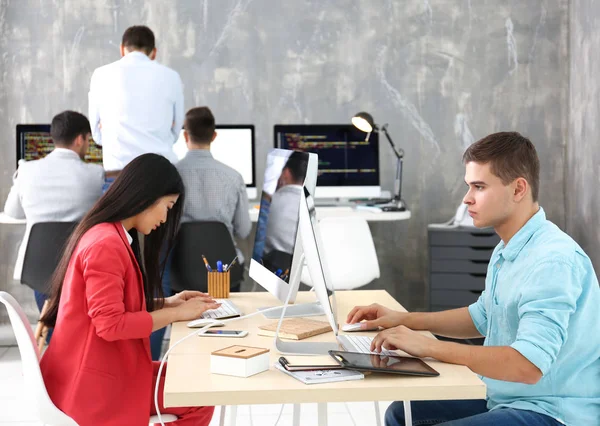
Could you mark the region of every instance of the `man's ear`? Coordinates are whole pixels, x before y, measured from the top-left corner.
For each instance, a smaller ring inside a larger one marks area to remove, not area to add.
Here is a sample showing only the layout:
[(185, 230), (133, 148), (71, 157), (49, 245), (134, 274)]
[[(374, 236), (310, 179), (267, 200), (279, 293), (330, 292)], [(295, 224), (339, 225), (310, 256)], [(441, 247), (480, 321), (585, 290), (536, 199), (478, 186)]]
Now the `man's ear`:
[(216, 131), (214, 131), (211, 141), (212, 142), (215, 140), (218, 134)]
[(187, 130), (184, 129), (183, 132), (184, 139), (187, 144), (189, 141), (189, 135), (187, 131)]
[(530, 193), (530, 187), (526, 179), (519, 177), (514, 181), (513, 186), (513, 198), (515, 202), (520, 202), (526, 196), (529, 191)]
[(155, 60), (157, 52), (157, 48), (155, 47), (150, 53), (149, 55), (148, 55), (151, 60)]
[(126, 53), (125, 48), (122, 43), (121, 45), (120, 43), (120, 53), (121, 57), (124, 57)]

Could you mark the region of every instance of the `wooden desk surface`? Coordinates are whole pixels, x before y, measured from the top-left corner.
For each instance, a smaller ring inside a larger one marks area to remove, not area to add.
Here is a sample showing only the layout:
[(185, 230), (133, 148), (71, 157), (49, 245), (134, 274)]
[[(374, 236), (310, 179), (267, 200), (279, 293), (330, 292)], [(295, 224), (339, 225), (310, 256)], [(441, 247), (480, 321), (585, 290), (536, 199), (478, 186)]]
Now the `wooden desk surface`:
[[(274, 349), (273, 338), (256, 335), (258, 326), (274, 321), (259, 315), (247, 319), (228, 323), (223, 329), (249, 330), (249, 335), (245, 338), (191, 337), (176, 347), (169, 356), (166, 376), (164, 402), (166, 407), (214, 405), (232, 405), (321, 402), (415, 400), (474, 399), (484, 399), (486, 394), (485, 386), (478, 376), (465, 367), (427, 359), (427, 363), (440, 373), (439, 377), (413, 377), (389, 375), (367, 375), (364, 380), (307, 385), (272, 368), (268, 371), (246, 378), (210, 374), (209, 369), (211, 352), (234, 344), (270, 348), (271, 367), (281, 355)], [(339, 323), (344, 323), (347, 312), (357, 304), (369, 304), (375, 302), (399, 310), (405, 309), (384, 290), (336, 291)], [(231, 300), (245, 313), (253, 312), (259, 307), (280, 305), (278, 301), (267, 292), (252, 293), (232, 293)], [(182, 322), (173, 325), (170, 342), (173, 344), (192, 331)], [(329, 332), (303, 341), (335, 341), (333, 333)], [(300, 292), (297, 302), (311, 302), (315, 300), (314, 293)], [(373, 336), (374, 332), (360, 333)], [(312, 317), (326, 321), (325, 317)]]

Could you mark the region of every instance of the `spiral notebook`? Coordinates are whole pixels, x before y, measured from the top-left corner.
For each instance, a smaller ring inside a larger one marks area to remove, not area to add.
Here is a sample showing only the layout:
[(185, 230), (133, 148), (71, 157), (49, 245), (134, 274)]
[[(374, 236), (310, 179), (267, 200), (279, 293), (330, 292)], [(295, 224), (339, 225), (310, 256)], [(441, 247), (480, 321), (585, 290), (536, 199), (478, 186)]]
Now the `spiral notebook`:
[(353, 380), (359, 380), (364, 379), (364, 374), (357, 371), (341, 369), (331, 370), (316, 370), (294, 371), (287, 371), (279, 362), (273, 365), (280, 371), (300, 381), (305, 384), (314, 384), (335, 382)]

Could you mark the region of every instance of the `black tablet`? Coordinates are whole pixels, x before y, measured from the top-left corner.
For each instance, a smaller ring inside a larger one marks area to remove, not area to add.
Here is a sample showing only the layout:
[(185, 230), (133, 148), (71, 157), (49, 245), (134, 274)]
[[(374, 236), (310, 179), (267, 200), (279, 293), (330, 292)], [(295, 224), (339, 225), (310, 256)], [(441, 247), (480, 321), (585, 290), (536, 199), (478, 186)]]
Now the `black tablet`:
[(390, 356), (379, 354), (368, 354), (329, 350), (329, 353), (340, 365), (347, 369), (362, 371), (367, 371), (398, 374), (424, 376), (430, 376), (432, 377), (439, 376), (439, 373), (420, 359), (416, 358), (397, 356)]

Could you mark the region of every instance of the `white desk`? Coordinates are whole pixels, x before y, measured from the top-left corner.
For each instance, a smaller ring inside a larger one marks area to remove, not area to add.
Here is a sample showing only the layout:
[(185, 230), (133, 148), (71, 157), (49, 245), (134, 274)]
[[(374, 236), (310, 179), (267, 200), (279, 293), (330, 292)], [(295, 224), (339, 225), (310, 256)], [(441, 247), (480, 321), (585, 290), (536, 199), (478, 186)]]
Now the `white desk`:
[[(373, 211), (355, 207), (345, 206), (341, 207), (327, 206), (316, 206), (317, 219), (321, 219), (325, 217), (343, 217), (348, 216), (361, 217), (369, 221), (397, 221), (410, 219), (411, 215), (411, 211), (393, 212)], [(250, 216), (252, 222), (257, 222), (260, 208), (254, 207), (249, 210)]]
[[(166, 407), (180, 407), (185, 406), (266, 404), (318, 402), (383, 401), (396, 400), (401, 401), (463, 399), (483, 399), (486, 395), (486, 387), (477, 375), (464, 366), (444, 363), (430, 359), (425, 361), (441, 374), (437, 377), (419, 377), (369, 374), (364, 380), (328, 383), (315, 385), (306, 385), (272, 367), (280, 356), (273, 347), (273, 338), (257, 335), (258, 326), (274, 322), (259, 315), (226, 324), (225, 329), (249, 330), (249, 335), (244, 338), (203, 338), (192, 336), (177, 346), (169, 356), (164, 391), (164, 403)], [(243, 378), (213, 374), (209, 370), (211, 352), (232, 345), (244, 345), (270, 349), (270, 370), (248, 378)], [(350, 309), (359, 304), (376, 302), (393, 309), (404, 311), (403, 307), (384, 290), (337, 291), (338, 322), (345, 322), (345, 318)], [(244, 313), (251, 313), (261, 306), (275, 306), (280, 304), (273, 296), (265, 292), (249, 293), (231, 293), (231, 299)], [(191, 331), (183, 322), (173, 324), (170, 342), (171, 346)], [(299, 292), (296, 300), (301, 303), (315, 301), (315, 294), (310, 292)], [(308, 340), (331, 342), (336, 341), (330, 332), (309, 338)], [(320, 424), (326, 424), (326, 417), (320, 417)], [(374, 333), (360, 332), (373, 337)], [(314, 319), (325, 320), (325, 316)], [(430, 333), (422, 332), (432, 338)]]

